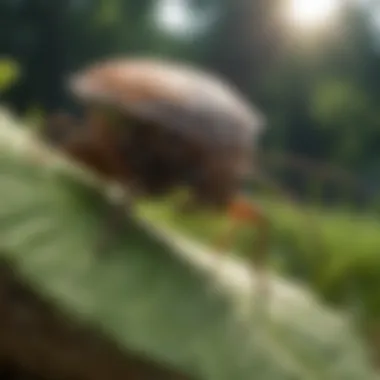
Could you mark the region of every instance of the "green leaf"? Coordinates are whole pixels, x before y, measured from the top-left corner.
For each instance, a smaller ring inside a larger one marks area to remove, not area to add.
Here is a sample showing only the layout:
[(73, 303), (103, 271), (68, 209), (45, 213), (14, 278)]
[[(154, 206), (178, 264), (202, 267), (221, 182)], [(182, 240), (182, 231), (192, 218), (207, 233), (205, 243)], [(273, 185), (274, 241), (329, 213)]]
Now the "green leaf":
[(200, 380), (248, 380), (323, 379), (361, 380), (377, 378), (367, 359), (368, 353), (346, 316), (330, 311), (308, 292), (274, 276), (270, 276), (272, 293), (268, 317), (264, 318), (259, 314), (253, 291), (255, 282), (251, 273), (242, 262), (226, 258), (224, 261), (212, 252), (160, 226), (153, 225), (138, 215), (131, 215), (127, 218), (114, 246), (102, 257), (95, 255), (93, 251), (97, 236), (101, 233), (110, 200), (97, 184), (88, 174), (42, 146), (31, 134), (17, 127), (9, 117), (2, 116), (0, 120), (0, 237), (2, 254), (38, 293), (54, 301), (55, 305), (81, 322), (98, 328), (122, 348), (147, 355)]
[(0, 59), (0, 92), (2, 92), (6, 90), (14, 84), (19, 78), (21, 74), (20, 68), (18, 64), (13, 60), (9, 59)]

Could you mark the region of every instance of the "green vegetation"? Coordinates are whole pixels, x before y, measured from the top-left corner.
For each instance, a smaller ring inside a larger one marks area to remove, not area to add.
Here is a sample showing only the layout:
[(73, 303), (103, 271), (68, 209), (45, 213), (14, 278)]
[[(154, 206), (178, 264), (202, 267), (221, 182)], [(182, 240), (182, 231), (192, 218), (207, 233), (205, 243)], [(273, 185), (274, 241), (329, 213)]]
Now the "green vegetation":
[(20, 69), (18, 65), (14, 60), (8, 59), (0, 59), (0, 92), (3, 92), (10, 88), (20, 77)]
[[(357, 309), (363, 314), (372, 319), (380, 318), (380, 257), (379, 253), (380, 241), (380, 221), (371, 214), (353, 214), (340, 208), (332, 209), (325, 209), (313, 207), (295, 207), (279, 200), (258, 197), (270, 216), (272, 223), (272, 264), (285, 274), (293, 276), (305, 282), (328, 299), (345, 306)], [(226, 218), (204, 213), (184, 216), (175, 209), (175, 202), (168, 200), (164, 202), (147, 202), (140, 205), (141, 213), (156, 223), (166, 225), (179, 231), (190, 237), (207, 244), (211, 244), (226, 222)], [(245, 256), (255, 249), (251, 227), (247, 226), (236, 239), (236, 251)]]
[[(268, 117), (268, 127), (262, 138), (263, 151), (272, 151), (281, 158), (278, 166), (272, 166), (264, 157), (260, 163), (265, 170), (305, 201), (297, 211), (286, 201), (260, 193), (255, 194), (272, 218), (270, 264), (281, 276), (298, 280), (330, 305), (348, 310), (374, 339), (376, 348), (380, 353), (380, 339), (374, 338), (380, 329), (380, 70), (379, 27), (373, 24), (378, 7), (374, 2), (363, 8), (356, 2), (346, 2), (332, 27), (322, 28), (314, 34), (287, 24), (282, 14), (284, 0), (187, 1), (189, 15), (193, 15), (192, 33), (167, 32), (155, 20), (159, 0), (31, 0), (17, 1), (0, 1), (0, 106), (5, 105), (21, 117), (20, 129), (37, 129), (46, 115), (62, 109), (77, 110), (65, 91), (65, 82), (68, 74), (89, 63), (115, 55), (150, 55), (190, 62), (221, 75), (234, 84)], [(132, 241), (120, 241), (133, 253), (122, 264), (113, 284), (107, 277), (122, 255), (108, 262), (103, 273), (97, 260), (92, 261), (84, 252), (98, 232), (104, 200), (102, 195), (71, 178), (71, 168), (66, 177), (60, 171), (11, 155), (6, 144), (27, 138), (2, 128), (11, 121), (2, 118), (0, 138), (0, 185), (1, 249), (7, 247), (4, 257), (21, 267), (24, 275), (39, 292), (58, 299), (59, 306), (77, 314), (83, 311), (87, 323), (99, 323), (121, 344), (145, 351), (186, 371), (197, 366), (183, 358), (173, 337), (177, 332), (183, 341), (191, 335), (202, 338), (208, 331), (224, 341), (219, 345), (210, 339), (200, 369), (207, 379), (220, 378), (215, 362), (224, 363), (232, 378), (244, 379), (237, 371), (250, 370), (227, 359), (236, 346), (227, 347), (226, 338), (211, 322), (225, 300), (204, 296), (204, 285), (195, 286), (193, 269), (172, 258), (173, 247), (162, 246), (145, 231), (135, 230)], [(210, 246), (227, 221), (223, 216), (204, 213), (184, 216), (178, 212), (174, 198), (156, 202), (141, 202), (138, 212), (157, 226), (167, 226)], [(124, 307), (137, 309), (169, 321), (151, 342), (131, 312), (124, 322)], [(325, 330), (330, 322), (315, 322), (315, 331), (308, 330), (313, 311), (306, 315), (293, 315), (295, 331), (305, 327), (307, 344)], [(237, 237), (235, 254), (248, 258), (254, 248), (255, 235), (247, 226)], [(181, 311), (173, 317), (164, 309), (178, 303), (195, 319), (192, 308), (205, 314), (204, 323), (179, 331), (188, 321)], [(285, 160), (291, 153), (325, 163), (322, 170), (285, 164)], [(254, 348), (243, 361), (258, 353), (257, 368), (281, 368), (260, 349)], [(344, 379), (365, 379), (353, 369), (357, 363), (349, 357), (340, 367)], [(168, 299), (152, 293), (160, 276), (169, 276), (163, 288), (168, 289)], [(233, 319), (232, 326), (245, 334), (252, 328), (249, 321), (237, 322)], [(112, 312), (103, 314), (100, 307), (95, 307), (98, 298), (111, 306)], [(314, 367), (301, 364), (296, 356), (296, 374)], [(189, 294), (179, 286), (181, 275), (188, 281)], [(133, 333), (127, 338), (118, 332), (124, 329)], [(338, 167), (345, 175), (333, 173), (331, 166)], [(62, 219), (58, 219), (58, 209), (65, 209)], [(163, 341), (173, 344), (165, 351)], [(322, 378), (314, 373), (306, 378)], [(111, 288), (116, 290), (115, 297), (109, 294)], [(350, 345), (342, 338), (342, 347)], [(153, 277), (153, 265), (158, 275)], [(134, 273), (133, 264), (140, 268)]]
[[(267, 304), (259, 303), (257, 288), (249, 285), (254, 279), (246, 267), (234, 261), (226, 261), (226, 271), (219, 273), (219, 258), (205, 248), (199, 249), (169, 230), (135, 216), (123, 219), (121, 227), (105, 256), (97, 256), (94, 252), (95, 244), (104, 227), (104, 219), (111, 204), (105, 193), (90, 176), (44, 148), (26, 132), (21, 130), (5, 117), (0, 120), (0, 186), (1, 259), (7, 261), (31, 289), (75, 321), (95, 328), (117, 344), (125, 352), (132, 350), (199, 380), (262, 379), (279, 380), (290, 379), (373, 380), (378, 379), (368, 362), (368, 352), (348, 318), (341, 313), (332, 312), (308, 292), (277, 277), (271, 278), (271, 309), (263, 309)], [(59, 373), (57, 361), (50, 362), (49, 355), (57, 355), (52, 346), (42, 360)], [(79, 360), (73, 368), (79, 368), (83, 363)], [(75, 379), (79, 371), (70, 373)], [(28, 355), (36, 355), (33, 349)]]

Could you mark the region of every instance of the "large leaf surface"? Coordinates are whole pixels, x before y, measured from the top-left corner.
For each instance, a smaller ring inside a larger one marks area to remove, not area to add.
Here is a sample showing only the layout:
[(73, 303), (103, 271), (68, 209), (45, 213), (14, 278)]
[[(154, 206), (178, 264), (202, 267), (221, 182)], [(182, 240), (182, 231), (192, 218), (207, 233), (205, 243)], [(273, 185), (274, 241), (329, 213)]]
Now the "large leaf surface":
[(197, 379), (214, 380), (256, 379), (275, 380), (299, 379), (304, 380), (325, 379), (364, 380), (377, 378), (368, 363), (366, 350), (344, 316), (333, 313), (307, 292), (278, 278), (271, 278), (272, 296), (270, 300), (269, 318), (264, 318), (255, 312), (253, 276), (243, 263), (227, 259), (223, 261), (213, 253), (159, 226), (155, 226), (137, 216), (125, 220), (125, 227), (105, 256), (94, 255), (95, 242), (102, 230), (109, 200), (86, 174), (44, 148), (10, 119), (2, 117), (0, 121), (0, 243), (9, 260), (40, 295), (50, 298), (60, 308), (80, 321), (98, 328), (121, 346), (143, 353), (181, 370)]

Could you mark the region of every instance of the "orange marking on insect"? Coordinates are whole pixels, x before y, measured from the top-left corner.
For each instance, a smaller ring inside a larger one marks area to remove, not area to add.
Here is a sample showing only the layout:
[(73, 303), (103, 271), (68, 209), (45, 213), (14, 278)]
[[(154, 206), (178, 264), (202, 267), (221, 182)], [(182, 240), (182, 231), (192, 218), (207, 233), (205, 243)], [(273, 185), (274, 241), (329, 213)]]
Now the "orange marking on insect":
[(258, 207), (254, 206), (249, 200), (241, 197), (233, 201), (229, 208), (228, 213), (230, 216), (232, 218), (243, 221), (258, 221), (262, 219), (262, 213), (258, 209)]

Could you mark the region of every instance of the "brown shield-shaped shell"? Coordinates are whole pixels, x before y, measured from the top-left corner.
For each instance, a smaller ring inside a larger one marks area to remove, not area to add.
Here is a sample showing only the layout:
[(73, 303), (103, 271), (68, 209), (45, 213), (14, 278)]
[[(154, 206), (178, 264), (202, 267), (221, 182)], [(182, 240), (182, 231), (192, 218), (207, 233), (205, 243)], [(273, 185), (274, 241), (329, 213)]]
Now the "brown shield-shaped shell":
[(73, 76), (69, 83), (70, 88), (76, 97), (87, 103), (92, 103), (114, 107), (142, 120), (152, 121), (166, 128), (170, 128), (185, 136), (195, 138), (212, 147), (230, 146), (236, 149), (251, 148), (264, 123), (263, 116), (243, 99), (234, 88), (212, 75), (203, 73), (188, 66), (165, 62), (155, 59), (134, 58), (136, 59), (116, 59), (96, 64)]

